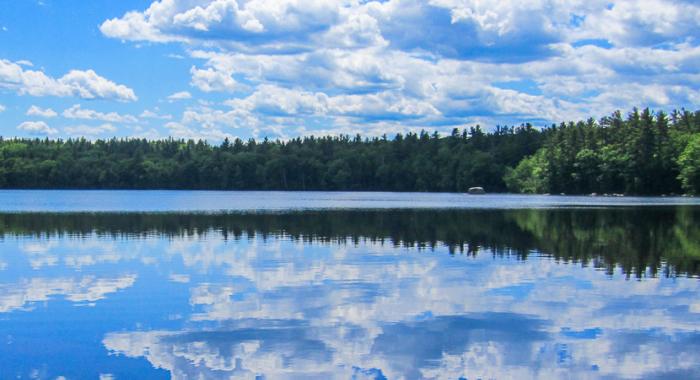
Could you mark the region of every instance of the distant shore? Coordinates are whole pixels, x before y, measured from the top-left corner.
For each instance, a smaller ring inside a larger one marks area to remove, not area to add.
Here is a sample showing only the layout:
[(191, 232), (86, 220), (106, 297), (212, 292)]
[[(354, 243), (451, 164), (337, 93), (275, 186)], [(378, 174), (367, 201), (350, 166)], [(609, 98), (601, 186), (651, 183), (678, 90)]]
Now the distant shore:
[(482, 187), (488, 193), (613, 194), (660, 195), (665, 194), (700, 194), (700, 112), (676, 111), (670, 114), (635, 109), (624, 118), (619, 111), (603, 119), (564, 123), (540, 129), (527, 124), (516, 127), (496, 127), (486, 133), (480, 126), (454, 130), (447, 136), (424, 132), (377, 137), (347, 136), (306, 137), (287, 140), (224, 140), (219, 146), (203, 141), (168, 139), (164, 140), (124, 139), (96, 140), (0, 139), (0, 188), (75, 189), (131, 189), (339, 191), (463, 192), (473, 187)]

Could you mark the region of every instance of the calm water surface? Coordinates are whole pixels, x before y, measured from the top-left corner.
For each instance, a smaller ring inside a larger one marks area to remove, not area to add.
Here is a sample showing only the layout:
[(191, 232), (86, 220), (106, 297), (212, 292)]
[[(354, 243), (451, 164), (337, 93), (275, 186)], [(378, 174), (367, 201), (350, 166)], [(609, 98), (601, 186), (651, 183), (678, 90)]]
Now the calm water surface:
[(262, 379), (359, 379), (700, 378), (700, 209), (693, 198), (590, 198), (353, 193), (315, 193), (134, 192), (93, 192), (7, 192), (0, 192), (0, 378), (57, 379), (219, 378)]
[(270, 211), (336, 209), (396, 209), (400, 208), (441, 209), (452, 208), (463, 209), (486, 208), (491, 209), (607, 206), (700, 205), (700, 198), (664, 197), (600, 197), (578, 196), (546, 196), (490, 194), (477, 196), (458, 193), (393, 193), (371, 192), (287, 192), (265, 191), (168, 191), (56, 190), (0, 190), (0, 211), (36, 211), (59, 212), (93, 211), (130, 212), (200, 212), (241, 211), (264, 210)]

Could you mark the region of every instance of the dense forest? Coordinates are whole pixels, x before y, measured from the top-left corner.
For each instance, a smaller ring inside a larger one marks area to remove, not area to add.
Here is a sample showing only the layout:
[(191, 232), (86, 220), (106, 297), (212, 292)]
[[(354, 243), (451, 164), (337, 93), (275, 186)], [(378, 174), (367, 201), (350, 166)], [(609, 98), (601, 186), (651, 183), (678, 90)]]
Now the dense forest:
[(483, 186), (492, 191), (506, 191), (503, 176), (507, 167), (513, 167), (524, 157), (535, 153), (543, 143), (543, 134), (530, 125), (514, 128), (497, 128), (493, 133), (484, 133), (478, 126), (442, 139), (438, 134), (420, 133), (368, 139), (355, 136), (297, 138), (287, 141), (225, 141), (219, 145), (211, 145), (204, 141), (118, 139), (90, 141), (85, 139), (57, 140), (0, 140), (0, 188), (107, 188), (139, 189), (150, 188), (178, 189), (363, 190), (424, 191), (463, 191), (470, 186)]
[(429, 191), (461, 192), (472, 186), (481, 186), (491, 192), (565, 193), (570, 194), (593, 193), (659, 194), (700, 193), (700, 112), (676, 111), (670, 114), (635, 109), (624, 118), (619, 111), (603, 119), (564, 123), (540, 129), (527, 124), (516, 127), (497, 127), (488, 133), (478, 126), (462, 130), (454, 129), (449, 136), (424, 132), (374, 138), (354, 136), (296, 138), (286, 141), (226, 140), (218, 146), (202, 141), (168, 139), (164, 140), (126, 139), (95, 140), (0, 139), (0, 188), (195, 189), (223, 189)]
[(519, 192), (540, 193), (578, 193), (678, 194), (682, 192), (696, 194), (700, 192), (700, 112), (674, 111), (670, 116), (662, 112), (655, 113), (647, 109), (640, 111), (635, 109), (624, 118), (619, 111), (597, 122), (591, 119), (585, 122), (563, 124), (549, 128), (544, 132), (547, 136), (542, 147), (533, 155), (522, 160), (514, 170), (509, 169), (504, 179), (509, 189)]

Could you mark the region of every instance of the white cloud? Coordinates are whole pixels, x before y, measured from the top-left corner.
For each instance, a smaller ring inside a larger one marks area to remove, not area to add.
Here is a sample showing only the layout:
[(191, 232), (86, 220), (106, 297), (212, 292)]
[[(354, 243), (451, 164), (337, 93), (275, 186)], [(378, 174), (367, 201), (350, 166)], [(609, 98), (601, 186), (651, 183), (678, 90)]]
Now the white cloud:
[(287, 50), (289, 47), (277, 45), (276, 40), (287, 40), (291, 44), (297, 46), (302, 45), (316, 32), (330, 27), (339, 16), (342, 4), (338, 2), (316, 0), (312, 1), (290, 0), (275, 1), (263, 0), (255, 0), (240, 4), (235, 0), (218, 0), (193, 3), (169, 0), (153, 2), (149, 8), (143, 12), (129, 12), (122, 17), (105, 21), (100, 27), (101, 32), (109, 37), (125, 40), (160, 42), (217, 39), (236, 45), (238, 41), (253, 37), (260, 48), (276, 50), (281, 49)]
[(82, 98), (89, 99), (101, 98), (110, 99), (114, 99), (124, 101), (136, 101), (137, 98), (133, 90), (123, 85), (119, 85), (100, 76), (91, 70), (83, 71), (77, 70), (73, 70), (59, 79), (59, 83), (69, 87), (72, 93)]
[(110, 124), (105, 122), (105, 124), (94, 126), (83, 125), (71, 126), (63, 128), (64, 132), (65, 132), (71, 135), (82, 136), (93, 136), (108, 133), (116, 132), (117, 128)]
[(229, 133), (221, 131), (219, 128), (204, 127), (204, 128), (189, 127), (177, 122), (167, 122), (164, 127), (168, 130), (170, 136), (177, 138), (199, 140), (221, 141), (226, 138), (235, 139), (235, 136)]
[(181, 91), (172, 94), (167, 97), (170, 101), (184, 100), (191, 99), (192, 95), (187, 91)]
[(269, 85), (260, 85), (254, 93), (247, 97), (242, 99), (232, 99), (225, 103), (233, 109), (240, 110), (255, 111), (264, 114), (286, 116), (303, 114), (316, 115), (328, 113), (328, 103), (329, 97), (323, 93), (315, 93), (290, 89)]
[(186, 125), (199, 126), (206, 128), (211, 128), (224, 126), (234, 128), (246, 126), (252, 126), (257, 123), (257, 119), (246, 110), (237, 110), (225, 111), (204, 106), (202, 107), (188, 107), (183, 113), (181, 123)]
[(131, 12), (103, 23), (101, 29), (104, 35), (125, 40), (180, 43), (191, 57), (203, 62), (190, 67), (190, 84), (203, 92), (231, 92), (237, 97), (227, 102), (236, 109), (202, 116), (198, 110), (186, 109), (181, 123), (192, 129), (197, 120), (222, 127), (249, 128), (255, 134), (271, 129), (285, 134), (315, 133), (321, 117), (326, 132), (390, 133), (411, 128), (449, 128), (473, 123), (508, 124), (530, 121), (544, 124), (592, 116), (601, 117), (619, 108), (644, 107), (695, 107), (700, 94), (696, 67), (700, 64), (699, 30), (700, 5), (690, 1), (642, 0), (578, 0), (556, 1), (546, 0), (486, 2), (474, 0), (392, 0), (381, 2), (347, 1), (252, 0), (244, 2), (233, 0), (166, 0), (153, 2), (146, 10)]
[(115, 123), (134, 123), (138, 122), (138, 119), (132, 115), (127, 114), (125, 115), (121, 115), (115, 112), (104, 113), (89, 109), (82, 108), (80, 104), (76, 104), (62, 112), (62, 116), (69, 119), (99, 120)]
[(159, 22), (164, 22), (172, 18), (168, 13), (172, 13), (171, 7), (174, 2), (168, 1), (162, 2), (156, 1), (143, 13), (135, 11), (128, 12), (121, 18), (115, 18), (104, 22), (100, 27), (100, 31), (106, 36), (123, 40), (141, 40), (157, 42), (167, 42), (171, 41), (184, 40), (180, 38), (168, 37), (162, 34), (153, 23)]
[(147, 129), (137, 125), (138, 126), (128, 127), (130, 130), (129, 136), (136, 138), (142, 139), (153, 140), (162, 139), (166, 137), (160, 131), (155, 129), (156, 128), (151, 128)]
[(26, 115), (31, 116), (38, 116), (46, 118), (52, 118), (57, 116), (58, 115), (53, 109), (49, 108), (43, 109), (35, 105), (33, 105), (26, 111)]
[(6, 109), (6, 107), (1, 104), (0, 105), (0, 113), (5, 111)]
[(190, 281), (190, 275), (186, 274), (176, 274), (174, 273), (169, 276), (169, 280), (173, 282), (180, 283), (189, 283)]
[(245, 87), (238, 84), (232, 76), (232, 73), (228, 73), (210, 68), (204, 69), (197, 69), (196, 67), (192, 67), (190, 71), (192, 77), (191, 84), (201, 90), (205, 92), (222, 91), (233, 92), (237, 90), (245, 88)]
[(144, 110), (139, 116), (140, 118), (145, 119), (155, 119), (168, 120), (172, 119), (172, 115), (168, 114), (160, 114), (159, 108), (158, 110), (157, 108), (153, 110)]
[[(388, 41), (399, 47), (411, 48), (420, 46), (420, 41), (429, 42), (431, 48), (450, 54), (450, 48), (460, 55), (465, 50), (498, 46), (503, 43), (510, 48), (526, 36), (534, 49), (560, 39), (556, 31), (567, 29), (571, 12), (582, 8), (583, 1), (558, 2), (553, 5), (551, 1), (539, 0), (527, 2), (507, 1), (485, 4), (478, 1), (434, 1), (394, 0), (382, 3), (346, 1), (252, 0), (244, 3), (234, 0), (219, 0), (195, 2), (180, 0), (155, 2), (143, 12), (129, 12), (122, 17), (105, 21), (100, 28), (109, 37), (132, 40), (157, 42), (178, 41), (188, 43), (213, 42), (225, 47), (241, 50), (273, 51), (282, 52), (305, 50), (322, 41), (334, 47), (351, 47), (381, 45)], [(421, 33), (430, 25), (431, 34)], [(523, 18), (533, 22), (522, 23)], [(597, 1), (602, 8), (605, 2)]]
[(598, 12), (593, 12), (585, 18), (581, 33), (583, 37), (607, 39), (618, 46), (651, 46), (663, 43), (693, 42), (695, 44), (699, 43), (700, 27), (697, 22), (700, 17), (700, 4), (694, 1), (652, 0), (620, 0), (609, 3), (611, 4)]
[(92, 70), (72, 70), (58, 79), (47, 76), (44, 72), (35, 70), (26, 70), (18, 63), (0, 59), (0, 87), (15, 91), (21, 95), (42, 96), (77, 97), (85, 99), (112, 99), (120, 101), (133, 101), (138, 100), (133, 90), (123, 85), (117, 84), (99, 75)]
[(48, 124), (42, 121), (26, 121), (18, 125), (17, 129), (27, 132), (33, 135), (47, 135), (56, 134), (58, 131), (55, 129), (48, 126)]

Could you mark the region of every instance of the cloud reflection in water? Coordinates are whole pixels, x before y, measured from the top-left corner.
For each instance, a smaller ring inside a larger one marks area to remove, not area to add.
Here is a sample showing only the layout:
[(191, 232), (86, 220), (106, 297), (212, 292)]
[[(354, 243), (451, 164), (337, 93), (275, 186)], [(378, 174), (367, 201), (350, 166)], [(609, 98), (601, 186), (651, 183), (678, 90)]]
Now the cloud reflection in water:
[[(64, 279), (84, 287), (37, 285), (23, 293), (41, 296), (25, 297), (31, 305), (60, 294), (70, 302), (93, 300), (98, 310), (111, 295), (120, 294), (120, 307), (135, 316), (120, 327), (105, 330), (101, 344), (115, 359), (145, 359), (155, 368), (165, 369), (175, 378), (381, 378), (647, 378), (700, 377), (700, 362), (695, 358), (700, 346), (700, 304), (697, 300), (700, 285), (695, 278), (666, 274), (664, 265), (635, 280), (620, 272), (625, 264), (637, 269), (649, 261), (647, 255), (638, 263), (620, 261), (611, 272), (609, 266), (568, 264), (567, 249), (596, 252), (602, 248), (588, 245), (588, 235), (600, 236), (599, 223), (576, 230), (577, 241), (564, 245), (547, 232), (546, 226), (559, 223), (562, 232), (561, 214), (528, 222), (533, 215), (516, 213), (500, 221), (490, 234), (481, 229), (474, 236), (450, 235), (451, 240), (466, 238), (469, 247), (481, 247), (476, 254), (456, 251), (437, 242), (434, 250), (418, 249), (422, 244), (395, 246), (391, 241), (368, 239), (335, 227), (311, 239), (298, 239), (262, 222), (236, 238), (220, 228), (201, 229), (195, 233), (102, 236), (94, 233), (38, 238), (29, 249), (23, 240), (6, 239), (1, 244), (15, 254), (5, 258), (9, 269), (19, 269), (19, 278), (0, 288), (0, 310), (10, 314), (24, 307), (8, 289), (18, 289), (20, 284), (41, 284), (41, 278)], [(56, 257), (55, 265), (34, 267), (30, 261), (40, 257)], [(668, 226), (675, 236), (687, 230), (687, 220)], [(148, 289), (156, 306), (145, 305), (140, 283)], [(604, 228), (617, 234), (625, 228), (607, 223)], [(689, 269), (693, 259), (673, 256)], [(500, 240), (497, 231), (517, 229)], [(148, 321), (137, 309), (150, 309)], [(654, 230), (656, 235), (665, 235), (659, 223)], [(489, 222), (504, 215), (485, 215)], [(46, 296), (39, 289), (55, 289)], [(405, 228), (394, 232), (407, 237)], [(589, 263), (601, 259), (596, 256), (587, 259)]]

